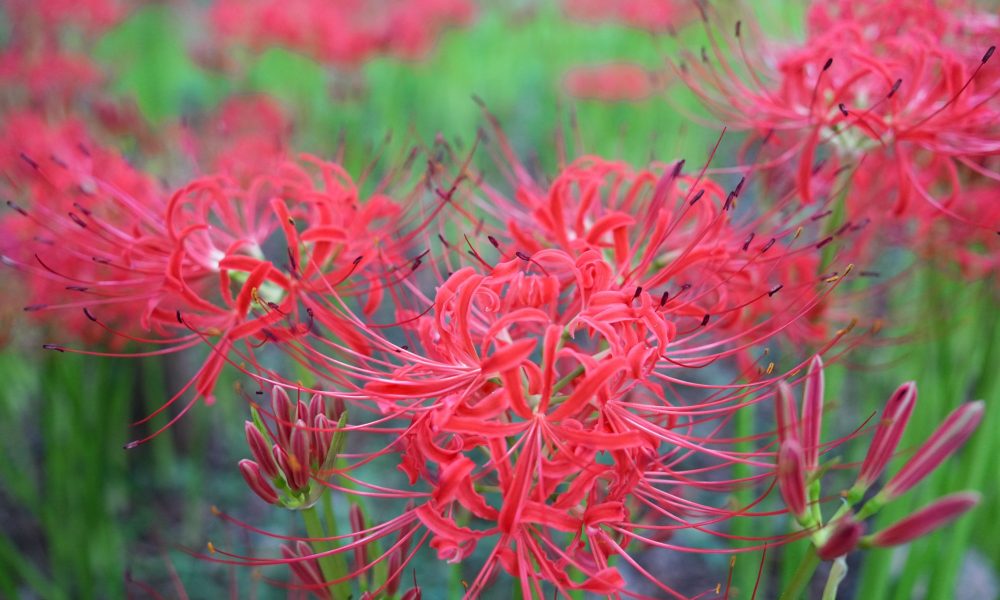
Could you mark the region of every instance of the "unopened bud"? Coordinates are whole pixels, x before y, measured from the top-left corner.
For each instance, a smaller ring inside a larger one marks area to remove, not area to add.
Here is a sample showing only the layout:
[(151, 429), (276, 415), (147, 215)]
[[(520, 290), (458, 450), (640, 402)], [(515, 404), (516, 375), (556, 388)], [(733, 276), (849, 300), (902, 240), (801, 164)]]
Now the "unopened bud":
[(777, 471), (777, 477), (780, 492), (787, 506), (799, 520), (807, 514), (807, 499), (804, 466), (804, 458), (801, 446), (797, 440), (792, 437), (783, 441), (778, 452)]
[(272, 391), (272, 410), (274, 414), (275, 422), (275, 426), (279, 443), (283, 446), (289, 445), (291, 431), (292, 427), (291, 412), (292, 405), (290, 400), (283, 388), (275, 386)]
[(806, 378), (803, 398), (801, 432), (802, 443), (805, 456), (805, 467), (808, 473), (815, 472), (818, 467), (819, 453), (821, 442), (822, 414), (823, 409), (824, 385), (823, 362), (818, 354), (810, 362)]
[(279, 504), (279, 498), (269, 482), (264, 477), (258, 464), (248, 459), (244, 459), (239, 462), (239, 468), (242, 475), (248, 486), (253, 491), (263, 500), (270, 504)]
[(817, 549), (817, 555), (823, 560), (831, 560), (844, 555), (856, 548), (864, 530), (864, 525), (856, 521), (849, 512), (833, 523), (833, 530), (823, 545)]
[(959, 492), (939, 499), (918, 511), (870, 537), (869, 542), (872, 546), (883, 547), (904, 544), (931, 532), (959, 517), (979, 503), (980, 495), (974, 492)]
[(886, 404), (867, 454), (860, 471), (858, 479), (858, 486), (862, 492), (870, 486), (882, 473), (890, 460), (900, 441), (916, 402), (917, 396), (917, 389), (914, 382), (907, 382), (900, 386), (890, 397)]
[(277, 467), (271, 454), (268, 448), (268, 444), (263, 435), (252, 422), (247, 421), (245, 424), (245, 431), (248, 444), (251, 454), (260, 467), (268, 477), (273, 478), (278, 474)]
[(929, 475), (937, 466), (960, 448), (976, 429), (983, 416), (984, 404), (981, 400), (962, 405), (952, 412), (917, 452), (887, 484), (879, 495), (887, 499), (892, 499), (904, 493)]
[(779, 381), (775, 398), (776, 404), (776, 412), (777, 434), (780, 442), (790, 439), (797, 439), (798, 435), (797, 414), (796, 403), (792, 389), (788, 383), (784, 381)]

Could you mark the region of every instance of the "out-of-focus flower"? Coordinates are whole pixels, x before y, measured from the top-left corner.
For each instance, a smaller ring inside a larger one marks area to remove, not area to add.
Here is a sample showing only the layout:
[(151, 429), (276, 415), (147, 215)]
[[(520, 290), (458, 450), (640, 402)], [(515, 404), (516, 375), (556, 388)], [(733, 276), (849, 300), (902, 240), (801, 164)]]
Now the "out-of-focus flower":
[(609, 63), (600, 65), (576, 66), (565, 73), (563, 80), (563, 87), (570, 96), (580, 99), (598, 100), (603, 102), (640, 101), (646, 99), (660, 91), (663, 86), (662, 77), (636, 64), (628, 63)]
[(810, 12), (807, 39), (793, 46), (764, 43), (751, 54), (738, 27), (732, 53), (742, 57), (745, 69), (735, 63), (713, 32), (710, 52), (688, 58), (678, 73), (723, 119), (727, 127), (753, 131), (769, 153), (757, 160), (772, 167), (793, 163), (787, 175), (796, 177), (798, 192), (803, 202), (812, 202), (819, 193), (814, 184), (817, 161), (824, 159), (823, 172), (833, 174), (850, 169), (859, 183), (848, 196), (853, 215), (873, 218), (913, 213), (914, 200), (928, 203), (936, 212), (994, 230), (999, 224), (971, 221), (962, 215), (963, 185), (957, 173), (967, 170), (983, 157), (999, 155), (1000, 80), (990, 59), (994, 49), (966, 26), (972, 20), (989, 17), (966, 2), (952, 2), (947, 9), (922, 0), (899, 0), (872, 7), (864, 2), (846, 1), (815, 4)]
[(375, 2), (352, 0), (331, 3), (318, 0), (259, 0), (247, 1), (221, 0), (211, 8), (211, 21), (217, 32), (228, 39), (244, 43), (256, 49), (271, 46), (282, 46), (305, 54), (323, 63), (352, 67), (378, 54), (388, 54), (411, 59), (420, 58), (429, 50), (446, 26), (466, 24), (473, 16), (475, 5), (467, 0), (382, 0)]
[(656, 33), (662, 33), (675, 31), (698, 16), (695, 4), (681, 0), (563, 0), (563, 10), (570, 18), (593, 23), (617, 23)]

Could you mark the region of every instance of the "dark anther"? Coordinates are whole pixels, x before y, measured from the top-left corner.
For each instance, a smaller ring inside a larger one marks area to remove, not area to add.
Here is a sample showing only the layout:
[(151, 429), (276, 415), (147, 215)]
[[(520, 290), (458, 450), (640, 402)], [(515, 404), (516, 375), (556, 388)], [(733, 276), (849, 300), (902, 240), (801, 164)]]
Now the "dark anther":
[(679, 176), (682, 170), (685, 163), (685, 159), (680, 159), (675, 165), (672, 172), (671, 176), (675, 178)]
[(58, 345), (54, 344), (44, 344), (43, 343), (42, 348), (46, 350), (53, 350), (59, 352), (65, 352), (64, 348)]
[(111, 260), (101, 257), (94, 256), (91, 261), (101, 264), (107, 265), (111, 264)]
[(23, 152), (22, 151), (19, 155), (22, 160), (24, 161), (35, 170), (39, 170), (39, 164), (28, 156), (28, 155)]
[(30, 305), (23, 307), (23, 311), (28, 312), (35, 312), (46, 309), (48, 305), (46, 304), (33, 304), (35, 305)]
[(783, 284), (780, 284), (768, 292), (768, 296), (771, 297), (783, 288)]
[(360, 263), (363, 259), (363, 256), (358, 256), (353, 260), (353, 264), (356, 266), (360, 264)]
[(499, 249), (499, 243), (497, 239), (493, 236), (492, 235), (488, 235), (488, 239), (490, 242), (494, 247)]
[(79, 286), (66, 286), (65, 290), (72, 291), (81, 292), (85, 292), (89, 291), (87, 287)]
[(661, 307), (665, 306), (665, 305), (669, 299), (669, 291), (664, 291), (660, 299), (660, 305)]
[(984, 64), (991, 58), (995, 51), (996, 47), (997, 46), (993, 45), (986, 51), (982, 59), (982, 63)]
[(833, 236), (829, 236), (819, 242), (816, 246), (817, 249), (823, 248), (826, 245), (833, 241)]
[(730, 192), (725, 202), (723, 207), (723, 211), (729, 211), (736, 196), (735, 190)]
[(893, 85), (888, 95), (887, 94), (887, 98), (891, 98), (897, 92), (900, 87), (902, 83), (902, 79), (897, 79), (895, 83)]
[(437, 236), (438, 238), (445, 247), (450, 247), (450, 245), (443, 236), (444, 235), (438, 234)]
[(709, 314), (705, 314), (701, 322), (701, 326), (704, 326), (708, 324), (710, 319), (710, 315)]
[(812, 221), (816, 221), (830, 215), (834, 211), (830, 210), (825, 211), (812, 216), (811, 219)]
[(523, 252), (522, 251), (519, 251), (515, 252), (516, 257), (524, 261), (530, 261), (530, 257)]
[(823, 71), (827, 70), (831, 67), (833, 62), (833, 58), (831, 57), (826, 60), (826, 61), (823, 67)]
[(840, 111), (845, 117), (849, 115), (849, 112), (844, 103), (839, 103), (838, 107)]
[(755, 236), (755, 232), (751, 232), (745, 240), (744, 245), (743, 243), (742, 250), (744, 251), (748, 250), (748, 248)]
[(738, 196), (740, 194), (745, 183), (746, 177), (744, 176), (743, 175), (733, 191), (734, 194)]
[(89, 320), (93, 322), (97, 322), (97, 319), (86, 306), (82, 309), (84, 313)]
[(637, 286), (633, 296), (631, 300), (634, 300), (640, 296), (643, 290), (642, 286)]
[(18, 212), (23, 216), (28, 216), (28, 212), (13, 202), (9, 200), (5, 202), (10, 208)]
[(67, 213), (71, 219), (75, 223), (79, 226), (83, 228), (87, 227), (86, 223), (77, 215), (72, 212)]
[(764, 253), (768, 251), (776, 242), (776, 238), (771, 238), (770, 241), (765, 244), (761, 250), (761, 253)]
[(176, 319), (178, 323), (183, 324), (184, 324), (184, 321), (181, 314), (181, 311), (178, 309), (176, 312)]
[(738, 20), (735, 25), (735, 35), (736, 37), (740, 37), (741, 31), (741, 27), (742, 21)]
[(699, 201), (704, 194), (705, 193), (703, 189), (698, 191), (692, 199), (691, 199), (689, 204), (692, 205)]
[(689, 283), (683, 283), (681, 287), (681, 291), (685, 291), (691, 288), (693, 284)]

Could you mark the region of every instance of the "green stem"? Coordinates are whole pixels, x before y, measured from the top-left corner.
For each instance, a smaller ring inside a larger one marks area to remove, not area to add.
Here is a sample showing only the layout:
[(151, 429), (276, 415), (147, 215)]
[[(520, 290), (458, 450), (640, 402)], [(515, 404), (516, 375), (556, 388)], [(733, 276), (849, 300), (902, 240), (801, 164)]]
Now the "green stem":
[[(344, 577), (347, 573), (346, 561), (343, 555), (338, 553), (317, 559), (325, 581), (332, 581)], [(323, 538), (328, 537), (325, 533), (317, 511), (313, 506), (301, 511), (308, 536), (312, 538)], [(351, 594), (350, 581), (344, 581), (330, 586), (333, 598), (347, 598)], [(315, 541), (311, 543), (316, 550), (321, 552), (333, 549), (337, 546), (333, 542)]]
[(779, 598), (779, 600), (797, 600), (811, 579), (815, 570), (821, 562), (814, 547), (810, 544), (803, 559), (788, 585)]
[(837, 592), (840, 584), (846, 576), (848, 569), (845, 558), (841, 556), (834, 561), (830, 571), (828, 579), (822, 596), (822, 600), (836, 600)]

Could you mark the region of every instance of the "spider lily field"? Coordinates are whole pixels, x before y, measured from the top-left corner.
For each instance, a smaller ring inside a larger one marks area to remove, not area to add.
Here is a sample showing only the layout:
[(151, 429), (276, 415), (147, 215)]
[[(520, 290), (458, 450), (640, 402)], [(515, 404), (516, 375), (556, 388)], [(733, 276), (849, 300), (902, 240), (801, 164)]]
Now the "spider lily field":
[(1, 374), (0, 596), (16, 598), (275, 597), (306, 598), (986, 598), (998, 596), (997, 479), (1000, 316), (1000, 84), (997, 6), (984, 0), (908, 0), (730, 4), (694, 0), (491, 2), (468, 0), (8, 1), (0, 5), (0, 150)]

